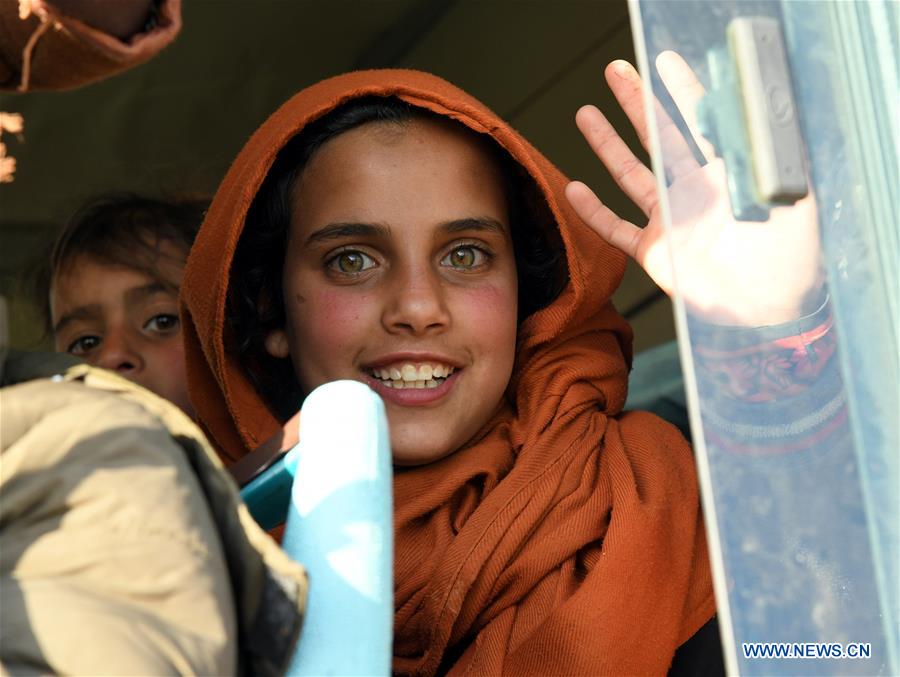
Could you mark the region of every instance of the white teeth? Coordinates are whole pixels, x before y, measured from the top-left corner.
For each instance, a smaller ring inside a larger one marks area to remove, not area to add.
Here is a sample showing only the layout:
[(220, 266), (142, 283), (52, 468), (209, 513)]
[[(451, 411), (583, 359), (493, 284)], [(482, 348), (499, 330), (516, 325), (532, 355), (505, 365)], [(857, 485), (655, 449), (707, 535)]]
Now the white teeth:
[(440, 383), (432, 378), (428, 380), (418, 380), (405, 382), (401, 380), (389, 380), (383, 382), (386, 387), (397, 389), (425, 389), (434, 388), (440, 385)]
[[(405, 364), (400, 367), (380, 368), (374, 368), (371, 373), (378, 378), (388, 386), (396, 389), (409, 388), (427, 388), (436, 387), (454, 372), (456, 368), (439, 364), (425, 364), (418, 367), (412, 364)], [(437, 379), (442, 379), (439, 383)]]

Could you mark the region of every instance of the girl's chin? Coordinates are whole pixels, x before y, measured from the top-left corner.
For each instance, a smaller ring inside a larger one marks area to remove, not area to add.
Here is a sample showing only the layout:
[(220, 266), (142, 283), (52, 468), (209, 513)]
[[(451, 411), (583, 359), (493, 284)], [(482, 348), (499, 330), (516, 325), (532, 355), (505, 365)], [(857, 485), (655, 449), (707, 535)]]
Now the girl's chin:
[(415, 467), (425, 465), (442, 459), (452, 454), (455, 449), (437, 448), (428, 448), (418, 447), (408, 448), (407, 444), (401, 443), (392, 445), (393, 450), (392, 455), (394, 465), (401, 467)]
[(399, 420), (388, 409), (388, 420), (391, 431), (392, 459), (395, 466), (402, 467), (422, 466), (438, 461), (451, 455), (463, 445), (459, 440), (461, 430), (455, 436), (447, 423), (433, 421), (425, 422), (421, 421)]

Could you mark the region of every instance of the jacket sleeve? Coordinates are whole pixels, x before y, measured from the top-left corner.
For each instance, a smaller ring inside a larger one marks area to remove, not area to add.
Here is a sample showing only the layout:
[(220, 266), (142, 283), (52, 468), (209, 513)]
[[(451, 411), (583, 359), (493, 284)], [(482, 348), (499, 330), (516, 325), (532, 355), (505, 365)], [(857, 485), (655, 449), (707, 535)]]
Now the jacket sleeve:
[(814, 313), (791, 323), (767, 327), (747, 328), (712, 327), (696, 321), (691, 322), (693, 350), (703, 408), (704, 430), (708, 443), (723, 451), (773, 454), (811, 448), (825, 444), (834, 434), (842, 434), (845, 418), (844, 388), (836, 354), (837, 340), (830, 302), (826, 299)]
[(159, 0), (148, 4), (148, 21), (142, 31), (124, 40), (115, 37), (64, 14), (49, 0), (39, 2), (42, 17), (34, 13), (24, 19), (20, 18), (15, 1), (5, 0), (0, 4), (0, 89), (26, 91), (71, 89), (111, 76), (147, 61), (171, 43), (179, 33), (181, 26), (181, 0)]
[(38, 380), (0, 390), (0, 423), (3, 429), (0, 482), (0, 591), (4, 603), (0, 621), (0, 674), (237, 674), (237, 631), (228, 569), (218, 534), (196, 478), (180, 446), (159, 420), (144, 408), (113, 393), (97, 391), (79, 384)]

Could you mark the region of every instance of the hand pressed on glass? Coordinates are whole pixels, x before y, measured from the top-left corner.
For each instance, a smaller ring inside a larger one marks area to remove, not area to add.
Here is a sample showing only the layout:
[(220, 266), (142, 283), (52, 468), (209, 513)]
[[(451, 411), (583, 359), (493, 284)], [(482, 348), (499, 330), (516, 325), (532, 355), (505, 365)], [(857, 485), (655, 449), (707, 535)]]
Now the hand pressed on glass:
[[(671, 235), (665, 231), (655, 178), (649, 168), (637, 159), (600, 111), (594, 106), (583, 106), (576, 115), (576, 124), (619, 186), (649, 219), (643, 229), (615, 215), (584, 183), (572, 182), (565, 193), (582, 220), (606, 240), (636, 260), (666, 293), (673, 296), (676, 285), (666, 241), (670, 235), (678, 288), (689, 312), (700, 320), (723, 325), (762, 326), (790, 321), (814, 311), (823, 283), (816, 208), (812, 193), (792, 206), (773, 207), (766, 222), (737, 221), (732, 213), (724, 166), (710, 142), (697, 130), (696, 106), (706, 92), (686, 62), (674, 52), (662, 52), (655, 63), (661, 77), (683, 117), (706, 162), (700, 165), (687, 141), (658, 102), (654, 103), (667, 182), (667, 195), (672, 221)], [(646, 149), (650, 144), (640, 77), (629, 63), (619, 60), (606, 67), (606, 80)]]

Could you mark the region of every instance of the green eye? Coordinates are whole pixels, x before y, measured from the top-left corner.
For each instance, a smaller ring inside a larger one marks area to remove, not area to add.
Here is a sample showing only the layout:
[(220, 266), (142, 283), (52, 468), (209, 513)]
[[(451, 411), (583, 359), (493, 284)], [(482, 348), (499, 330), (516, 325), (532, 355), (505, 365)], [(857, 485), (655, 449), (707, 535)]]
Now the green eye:
[(361, 252), (357, 251), (345, 251), (338, 254), (328, 261), (328, 266), (333, 269), (341, 273), (348, 274), (356, 274), (374, 267), (375, 263), (372, 258)]
[(469, 269), (477, 267), (483, 264), (487, 257), (486, 253), (478, 247), (468, 245), (457, 247), (450, 251), (448, 255), (443, 259), (441, 263), (454, 268), (465, 269)]

